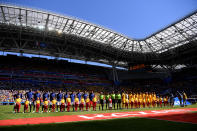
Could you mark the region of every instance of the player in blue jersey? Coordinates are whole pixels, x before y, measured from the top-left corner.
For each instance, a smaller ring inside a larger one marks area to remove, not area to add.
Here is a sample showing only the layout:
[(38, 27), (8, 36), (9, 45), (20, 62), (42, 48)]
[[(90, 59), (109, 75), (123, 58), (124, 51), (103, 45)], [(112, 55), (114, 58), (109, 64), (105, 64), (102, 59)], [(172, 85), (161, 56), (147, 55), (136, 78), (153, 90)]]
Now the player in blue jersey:
[(53, 90), (50, 94), (50, 112), (52, 109), (52, 102), (53, 98), (56, 98), (56, 95)]
[(58, 108), (60, 108), (60, 102), (63, 97), (63, 95), (61, 91), (61, 89), (57, 95), (57, 108), (56, 112), (58, 112)]
[(68, 93), (67, 91), (64, 95), (64, 99), (66, 100), (67, 99), (69, 94)]
[(70, 95), (71, 100), (71, 104), (73, 108), (73, 112), (74, 110), (74, 104), (75, 94), (72, 90), (72, 93)]
[(26, 97), (29, 102), (30, 112), (31, 112), (33, 101), (33, 93), (31, 88), (29, 91), (29, 92), (26, 93)]
[(87, 91), (84, 91), (83, 97), (85, 101), (88, 97), (88, 95)]
[(77, 94), (76, 94), (79, 100), (79, 106), (80, 104), (82, 94), (81, 93), (79, 89)]
[(95, 96), (94, 92), (92, 90), (91, 93), (89, 94), (90, 104), (90, 108), (93, 104), (93, 99)]
[(37, 99), (41, 100), (41, 96), (40, 91), (37, 90), (35, 94), (34, 92), (34, 107), (33, 112), (35, 112), (36, 102), (36, 100), (39, 100)]
[[(44, 93), (42, 99), (43, 97), (43, 102), (41, 103), (43, 103), (46, 98), (47, 98), (48, 101), (49, 99), (49, 94), (50, 93), (46, 92)], [(42, 112), (43, 112), (44, 108), (44, 104), (42, 104)]]

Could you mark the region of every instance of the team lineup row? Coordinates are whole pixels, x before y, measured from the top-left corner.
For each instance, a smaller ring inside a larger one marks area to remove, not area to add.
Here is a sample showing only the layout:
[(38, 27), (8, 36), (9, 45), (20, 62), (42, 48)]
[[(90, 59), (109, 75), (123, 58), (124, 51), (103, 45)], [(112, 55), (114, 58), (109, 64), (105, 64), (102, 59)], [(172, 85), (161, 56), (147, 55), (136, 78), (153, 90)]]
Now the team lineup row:
[[(156, 107), (162, 107), (162, 105), (166, 106), (171, 105), (169, 106), (173, 106), (173, 103), (168, 96), (162, 97), (156, 96), (155, 92), (137, 93), (132, 93), (132, 92), (128, 94), (124, 92), (120, 93), (121, 92), (114, 93), (114, 90), (110, 95), (109, 93), (105, 94), (102, 93), (104, 92), (99, 92), (101, 93), (97, 95), (96, 96), (92, 90), (91, 93), (86, 92), (82, 93), (79, 91), (75, 95), (74, 91), (69, 94), (67, 91), (64, 95), (60, 90), (57, 94), (53, 92), (50, 93), (48, 92), (43, 93), (42, 98), (39, 91), (36, 91), (34, 94), (31, 89), (30, 91), (25, 94), (26, 99), (24, 103), (24, 112), (28, 112), (29, 107), (30, 109), (30, 113), (33, 105), (33, 112), (39, 112), (40, 105), (42, 108), (42, 112), (48, 112), (48, 107), (50, 111), (54, 112), (61, 111), (65, 111), (65, 107), (69, 113), (71, 107), (73, 107), (73, 111), (78, 111), (78, 107), (80, 111), (84, 111), (84, 106), (88, 111), (92, 106), (94, 111), (96, 108), (97, 103), (99, 103), (99, 109), (104, 109), (104, 103), (106, 108), (106, 109), (110, 109), (115, 108), (113, 109), (130, 108), (135, 108)], [(22, 96), (18, 91), (18, 94), (15, 94), (14, 99), (15, 97), (14, 112), (19, 112), (21, 107)]]

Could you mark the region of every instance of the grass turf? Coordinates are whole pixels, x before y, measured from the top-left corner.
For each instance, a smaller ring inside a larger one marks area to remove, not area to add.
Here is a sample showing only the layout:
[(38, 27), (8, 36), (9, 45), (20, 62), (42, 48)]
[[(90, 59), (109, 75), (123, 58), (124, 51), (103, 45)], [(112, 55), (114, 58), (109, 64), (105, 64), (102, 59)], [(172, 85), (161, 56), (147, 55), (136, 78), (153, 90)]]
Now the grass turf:
[(105, 120), (89, 121), (79, 122), (59, 123), (48, 124), (32, 125), (16, 126), (4, 127), (0, 127), (0, 130), (3, 131), (9, 131), (13, 130), (20, 131), (27, 131), (25, 130), (32, 131), (46, 130), (48, 131), (61, 130), (65, 130), (70, 131), (68, 130), (77, 131), (86, 131), (90, 130), (95, 131), (99, 130), (100, 131), (111, 131), (109, 130), (116, 131), (126, 130), (128, 131), (132, 130), (145, 131), (143, 130), (150, 131), (154, 130), (165, 131), (175, 131), (173, 130), (181, 131), (185, 131), (185, 130), (189, 131), (196, 130), (197, 128), (197, 124), (183, 123), (181, 123), (166, 121), (152, 119), (142, 118), (122, 118), (120, 119)]
[[(0, 120), (11, 119), (25, 118), (38, 117), (56, 116), (69, 115), (73, 115), (90, 114), (102, 113), (117, 112), (122, 112), (133, 111), (137, 111), (154, 110), (159, 110), (168, 109), (172, 109), (172, 107), (155, 108), (146, 108), (130, 109), (114, 110), (109, 110), (99, 111), (99, 109), (97, 106), (97, 111), (89, 111), (79, 112), (81, 111), (75, 112), (58, 112), (42, 113), (12, 113), (13, 109), (13, 106), (11, 105), (3, 105), (5, 106), (0, 106)], [(178, 106), (173, 107), (173, 109), (180, 108), (197, 108), (197, 104), (195, 105), (190, 105), (186, 107), (182, 107)], [(22, 112), (23, 110), (23, 106), (21, 106)]]

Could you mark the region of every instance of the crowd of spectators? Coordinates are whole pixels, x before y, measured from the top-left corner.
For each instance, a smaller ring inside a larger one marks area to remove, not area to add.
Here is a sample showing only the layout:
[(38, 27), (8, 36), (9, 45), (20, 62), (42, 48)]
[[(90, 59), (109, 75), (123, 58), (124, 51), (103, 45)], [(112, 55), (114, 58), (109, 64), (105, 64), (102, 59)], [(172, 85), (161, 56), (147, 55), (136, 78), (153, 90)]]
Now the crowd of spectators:
[[(158, 79), (144, 80), (132, 80), (122, 81), (120, 85), (114, 85), (113, 82), (108, 79), (108, 74), (111, 70), (111, 69), (103, 67), (72, 63), (65, 61), (54, 60), (50, 60), (39, 58), (31, 58), (14, 56), (10, 55), (11, 56), (0, 56), (0, 60), (3, 61), (0, 65), (0, 102), (14, 102), (13, 96), (19, 91), (23, 94), (30, 89), (34, 90), (40, 90), (41, 92), (54, 90), (56, 91), (61, 90), (65, 92), (70, 91), (76, 91), (81, 90), (82, 92), (86, 91), (103, 92), (107, 93), (112, 91), (112, 90), (116, 91), (137, 92), (154, 92), (159, 95), (172, 94), (176, 95), (177, 91), (182, 92), (186, 92), (187, 95), (190, 96), (197, 94), (197, 79), (187, 79), (181, 80), (185, 77), (177, 78), (176, 72), (172, 74), (173, 78), (172, 82), (166, 83), (162, 80)], [(187, 73), (178, 72), (179, 77), (183, 74)], [(188, 75), (188, 73), (187, 76), (192, 77)]]

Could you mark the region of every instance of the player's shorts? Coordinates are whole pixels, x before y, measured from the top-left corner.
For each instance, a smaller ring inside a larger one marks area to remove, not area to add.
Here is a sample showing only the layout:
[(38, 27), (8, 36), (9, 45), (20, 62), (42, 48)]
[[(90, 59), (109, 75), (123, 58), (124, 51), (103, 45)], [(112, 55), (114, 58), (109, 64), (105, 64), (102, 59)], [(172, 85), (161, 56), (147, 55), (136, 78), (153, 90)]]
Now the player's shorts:
[(36, 108), (39, 108), (40, 106), (40, 104), (36, 104)]
[(86, 104), (82, 103), (80, 105), (81, 107), (85, 107), (83, 106)]
[(29, 105), (32, 105), (33, 101), (32, 103), (32, 100), (29, 100)]
[(28, 109), (28, 105), (25, 104), (24, 107), (26, 109)]
[(126, 106), (128, 106), (128, 103), (125, 103)]
[(44, 109), (48, 109), (48, 105), (44, 105)]
[(16, 109), (20, 109), (21, 105), (20, 103), (18, 104), (16, 104)]
[(100, 104), (103, 104), (104, 103), (103, 100), (100, 100)]
[(109, 103), (109, 107), (113, 108), (112, 107), (112, 103)]
[(107, 101), (106, 99), (106, 104), (109, 103), (108, 99)]
[(72, 104), (69, 102), (68, 101), (67, 106), (70, 106)]
[(93, 107), (96, 107), (97, 102), (93, 102)]
[(60, 105), (60, 101), (58, 101), (57, 103), (58, 107)]
[(65, 105), (66, 107), (66, 103), (61, 103), (60, 101), (60, 105)]
[(79, 102), (76, 102), (73, 104), (78, 105), (79, 105)]

